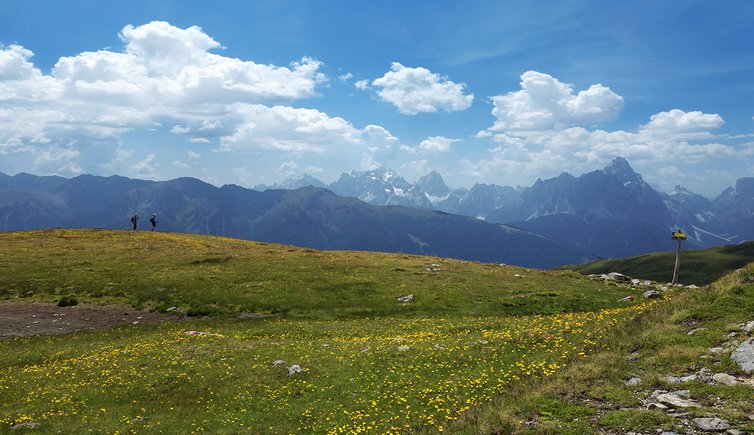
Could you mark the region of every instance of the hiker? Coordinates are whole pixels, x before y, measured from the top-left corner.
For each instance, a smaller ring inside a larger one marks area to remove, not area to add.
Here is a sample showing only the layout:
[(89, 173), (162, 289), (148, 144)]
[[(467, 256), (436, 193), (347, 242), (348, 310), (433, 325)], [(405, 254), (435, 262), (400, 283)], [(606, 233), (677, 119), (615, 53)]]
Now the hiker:
[(152, 231), (156, 231), (157, 223), (157, 215), (155, 212), (150, 219), (150, 222), (152, 226)]
[(135, 213), (131, 218), (131, 222), (133, 225), (133, 230), (135, 230), (137, 229), (137, 225), (138, 219), (139, 218), (138, 213)]

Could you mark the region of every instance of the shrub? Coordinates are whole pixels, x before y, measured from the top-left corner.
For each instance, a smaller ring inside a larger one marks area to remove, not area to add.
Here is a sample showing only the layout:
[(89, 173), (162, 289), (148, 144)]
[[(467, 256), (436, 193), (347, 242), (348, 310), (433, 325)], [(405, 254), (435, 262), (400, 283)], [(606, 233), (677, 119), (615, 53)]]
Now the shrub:
[(79, 305), (77, 299), (71, 296), (65, 296), (61, 297), (57, 304), (58, 307), (63, 307)]
[(189, 308), (186, 314), (189, 317), (196, 317), (212, 315), (213, 311), (210, 307), (204, 306), (200, 307), (193, 307)]

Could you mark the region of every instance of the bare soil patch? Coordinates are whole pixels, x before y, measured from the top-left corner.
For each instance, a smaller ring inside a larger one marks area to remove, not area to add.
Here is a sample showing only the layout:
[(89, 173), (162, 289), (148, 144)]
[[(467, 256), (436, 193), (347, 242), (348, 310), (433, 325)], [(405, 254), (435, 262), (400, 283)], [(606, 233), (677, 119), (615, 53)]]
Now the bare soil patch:
[(96, 329), (131, 324), (146, 324), (181, 320), (183, 316), (162, 313), (142, 311), (120, 306), (104, 306), (85, 304), (67, 307), (59, 307), (53, 304), (16, 302), (0, 301), (0, 339), (41, 334), (46, 335), (67, 333), (75, 331)]

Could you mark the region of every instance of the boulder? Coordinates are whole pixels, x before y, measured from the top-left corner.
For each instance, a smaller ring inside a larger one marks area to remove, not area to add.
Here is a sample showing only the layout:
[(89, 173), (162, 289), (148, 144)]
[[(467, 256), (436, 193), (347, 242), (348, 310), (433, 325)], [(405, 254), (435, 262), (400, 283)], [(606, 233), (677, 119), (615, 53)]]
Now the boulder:
[(678, 393), (666, 393), (657, 395), (657, 401), (664, 404), (672, 406), (678, 408), (699, 407), (699, 404), (692, 400), (679, 397)]
[(728, 429), (730, 426), (728, 422), (716, 417), (711, 418), (694, 418), (693, 421), (699, 428), (705, 431), (722, 431)]
[(745, 332), (749, 333), (754, 331), (754, 320), (750, 321), (749, 321), (743, 328)]
[(655, 290), (650, 290), (648, 291), (643, 293), (643, 297), (645, 298), (652, 299), (660, 298), (662, 297), (661, 293)]
[(412, 294), (406, 294), (408, 295), (404, 295), (397, 297), (396, 296), (396, 301), (400, 302), (401, 303), (407, 303), (411, 302), (415, 300), (415, 296)]
[(288, 376), (293, 376), (304, 371), (305, 370), (298, 365), (296, 364), (293, 365), (287, 368), (288, 372)]
[(605, 279), (611, 281), (619, 282), (624, 283), (629, 283), (631, 282), (631, 278), (627, 277), (627, 276), (617, 272), (611, 272), (606, 275), (603, 275), (603, 279)]
[(746, 373), (750, 373), (754, 372), (754, 338), (750, 338), (739, 345), (731, 354), (731, 360), (740, 366)]
[(720, 384), (730, 386), (738, 385), (739, 381), (734, 377), (728, 374), (724, 373), (717, 373), (712, 376), (712, 380), (717, 384)]

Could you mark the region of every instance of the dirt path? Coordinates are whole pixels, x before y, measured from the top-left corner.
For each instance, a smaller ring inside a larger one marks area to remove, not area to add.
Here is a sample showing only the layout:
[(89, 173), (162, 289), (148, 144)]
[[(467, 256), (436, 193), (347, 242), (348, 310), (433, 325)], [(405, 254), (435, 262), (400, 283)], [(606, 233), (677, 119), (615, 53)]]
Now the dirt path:
[(81, 304), (73, 307), (58, 307), (52, 304), (15, 302), (0, 301), (0, 339), (39, 334), (49, 335), (65, 333), (82, 330), (89, 330), (136, 323), (156, 323), (164, 321), (174, 321), (181, 320), (181, 316), (159, 313), (141, 311), (119, 306), (105, 306)]

